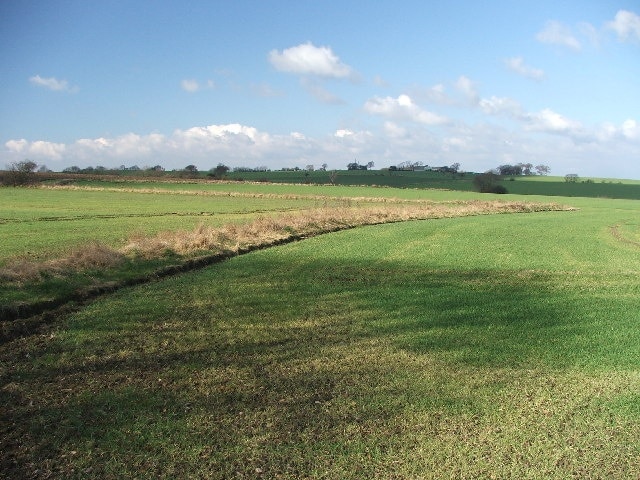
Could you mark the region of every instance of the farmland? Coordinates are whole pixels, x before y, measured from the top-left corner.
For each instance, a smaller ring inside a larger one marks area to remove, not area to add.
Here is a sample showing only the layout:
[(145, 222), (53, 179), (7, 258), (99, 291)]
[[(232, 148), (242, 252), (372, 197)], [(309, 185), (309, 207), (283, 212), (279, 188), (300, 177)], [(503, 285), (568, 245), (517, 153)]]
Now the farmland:
[[(246, 246), (238, 235), (247, 226), (250, 238), (272, 225), (264, 242), (278, 245), (119, 290), (75, 307), (26, 334), (13, 336), (0, 344), (2, 417), (0, 470), (9, 477), (120, 478), (637, 478), (640, 474), (640, 279), (639, 186), (602, 183), (578, 184), (563, 197), (542, 181), (517, 180), (512, 183), (531, 189), (521, 195), (483, 195), (467, 191), (260, 183), (78, 182), (63, 188), (1, 189), (2, 269), (27, 258), (44, 264), (68, 256), (92, 243), (122, 254), (121, 263), (62, 274), (55, 269), (34, 281), (4, 277), (0, 293), (5, 304), (47, 298), (64, 288), (150, 275), (157, 269), (206, 255), (213, 247), (198, 236), (195, 247), (182, 250), (185, 234), (172, 238), (170, 232), (210, 232), (217, 242), (225, 232), (224, 249)], [(159, 238), (166, 252), (154, 256)], [(609, 187), (608, 196), (588, 189)], [(122, 248), (136, 243), (135, 256)], [(293, 233), (295, 242), (278, 241)]]

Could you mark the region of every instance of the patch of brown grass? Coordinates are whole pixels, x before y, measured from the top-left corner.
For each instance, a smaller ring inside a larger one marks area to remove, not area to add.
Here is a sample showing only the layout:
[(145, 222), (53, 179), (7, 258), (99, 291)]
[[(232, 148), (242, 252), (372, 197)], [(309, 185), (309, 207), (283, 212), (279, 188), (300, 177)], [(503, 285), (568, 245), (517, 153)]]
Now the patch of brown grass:
[(37, 280), (45, 276), (56, 276), (61, 277), (71, 272), (96, 269), (104, 269), (116, 266), (124, 261), (125, 255), (117, 250), (99, 243), (92, 243), (72, 250), (67, 257), (39, 262), (24, 258), (20, 258), (9, 261), (0, 271), (0, 280), (19, 283)]
[[(555, 204), (494, 201), (463, 201), (443, 202), (385, 199), (383, 204), (375, 206), (353, 206), (359, 203), (352, 199), (338, 207), (328, 207), (259, 217), (250, 223), (240, 224), (231, 223), (217, 228), (201, 225), (191, 231), (167, 231), (152, 237), (140, 236), (132, 238), (125, 246), (118, 250), (98, 243), (94, 243), (74, 249), (67, 257), (41, 262), (20, 258), (8, 262), (0, 271), (0, 280), (19, 283), (37, 280), (47, 276), (64, 276), (70, 273), (94, 269), (105, 269), (119, 265), (129, 255), (148, 259), (159, 258), (171, 254), (186, 255), (202, 252), (212, 253), (235, 252), (248, 247), (265, 246), (289, 239), (302, 238), (359, 226), (415, 220), (504, 213), (520, 213), (572, 209)], [(372, 199), (361, 198), (357, 200), (371, 202)]]
[(215, 252), (234, 251), (251, 246), (266, 245), (291, 238), (301, 238), (359, 226), (415, 220), (502, 213), (518, 213), (567, 209), (558, 205), (517, 202), (493, 202), (472, 201), (466, 202), (395, 204), (373, 207), (357, 207), (323, 208), (271, 216), (262, 216), (248, 224), (231, 224), (216, 228), (201, 225), (192, 231), (176, 231), (164, 232), (154, 237), (140, 237), (132, 239), (121, 251), (126, 254), (133, 254), (148, 258), (160, 257), (168, 252), (183, 255), (199, 251), (211, 251)]

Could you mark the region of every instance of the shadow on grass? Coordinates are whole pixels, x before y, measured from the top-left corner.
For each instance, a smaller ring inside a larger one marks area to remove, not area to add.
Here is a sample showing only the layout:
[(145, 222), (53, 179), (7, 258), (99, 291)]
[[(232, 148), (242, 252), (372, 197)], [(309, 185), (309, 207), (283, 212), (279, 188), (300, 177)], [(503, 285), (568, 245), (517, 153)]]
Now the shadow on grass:
[[(2, 470), (17, 476), (144, 476), (148, 477), (195, 476), (222, 478), (264, 475), (300, 479), (326, 470), (345, 478), (376, 477), (394, 453), (412, 448), (413, 437), (407, 432), (406, 418), (419, 410), (430, 418), (421, 432), (437, 439), (445, 417), (459, 414), (471, 417), (491, 408), (492, 393), (505, 386), (490, 375), (491, 369), (565, 369), (589, 365), (627, 367), (621, 359), (637, 356), (638, 346), (603, 348), (609, 340), (597, 320), (604, 314), (622, 319), (634, 300), (620, 301), (616, 307), (595, 303), (571, 287), (560, 287), (560, 275), (517, 271), (428, 271), (404, 262), (313, 262), (277, 263), (272, 254), (261, 254), (118, 294), (98, 302), (73, 317), (60, 339), (32, 346), (26, 341), (10, 343), (4, 351), (1, 399), (6, 406), (1, 433)], [(469, 367), (483, 371), (472, 390), (447, 371)]]

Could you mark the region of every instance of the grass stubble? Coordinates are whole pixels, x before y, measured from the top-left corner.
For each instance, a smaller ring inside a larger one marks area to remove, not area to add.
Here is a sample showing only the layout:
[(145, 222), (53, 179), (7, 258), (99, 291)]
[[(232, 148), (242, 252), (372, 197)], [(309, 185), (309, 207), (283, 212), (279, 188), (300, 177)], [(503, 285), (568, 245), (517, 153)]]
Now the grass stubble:
[[(637, 478), (640, 474), (639, 370), (620, 359), (633, 358), (634, 345), (610, 342), (613, 351), (603, 347), (608, 337), (637, 338), (631, 316), (634, 289), (608, 273), (567, 280), (564, 273), (436, 270), (424, 259), (396, 254), (395, 261), (381, 260), (384, 249), (424, 241), (423, 229), (404, 229), (402, 239), (381, 225), (373, 238), (384, 239), (364, 243), (357, 230), (257, 253), (207, 269), (117, 293), (79, 311), (58, 328), (5, 344), (1, 359), (3, 413), (0, 470), (9, 478), (123, 478), (528, 478)], [(218, 248), (239, 248), (263, 233), (267, 242), (295, 233), (301, 237), (363, 225), (352, 216), (338, 218), (334, 208), (331, 222), (325, 216), (299, 225), (268, 216), (253, 224), (132, 240), (118, 255), (155, 256), (169, 249), (182, 255)], [(457, 210), (461, 205), (415, 217), (403, 207), (396, 212), (365, 216), (370, 224), (411, 218), (437, 218), (487, 213), (487, 207)], [(581, 293), (588, 287), (606, 301), (595, 304)], [(484, 233), (478, 219), (472, 221), (479, 237)], [(611, 333), (604, 318), (622, 331)], [(608, 303), (622, 293), (620, 302)]]

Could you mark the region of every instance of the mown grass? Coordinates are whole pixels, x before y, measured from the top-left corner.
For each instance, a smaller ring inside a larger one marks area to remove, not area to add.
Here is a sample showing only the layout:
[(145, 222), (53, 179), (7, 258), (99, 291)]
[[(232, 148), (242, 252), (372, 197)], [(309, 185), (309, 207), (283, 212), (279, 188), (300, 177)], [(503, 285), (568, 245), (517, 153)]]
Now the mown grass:
[[(40, 336), (16, 340), (2, 348), (2, 471), (15, 476), (86, 478), (637, 478), (640, 474), (640, 354), (639, 247), (622, 239), (637, 238), (637, 203), (592, 200), (578, 211), (440, 219), (358, 228), (246, 255), (206, 269), (121, 292), (96, 302), (68, 318), (63, 325)], [(626, 225), (616, 237), (609, 227)]]

